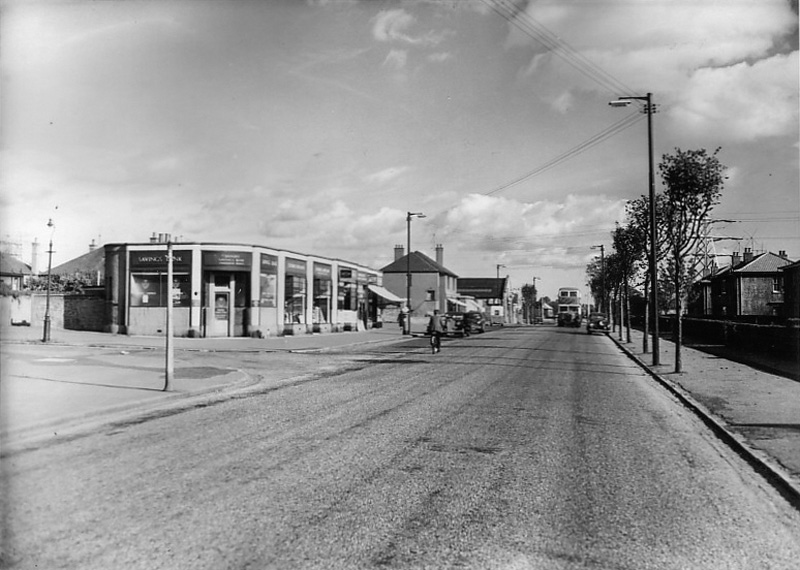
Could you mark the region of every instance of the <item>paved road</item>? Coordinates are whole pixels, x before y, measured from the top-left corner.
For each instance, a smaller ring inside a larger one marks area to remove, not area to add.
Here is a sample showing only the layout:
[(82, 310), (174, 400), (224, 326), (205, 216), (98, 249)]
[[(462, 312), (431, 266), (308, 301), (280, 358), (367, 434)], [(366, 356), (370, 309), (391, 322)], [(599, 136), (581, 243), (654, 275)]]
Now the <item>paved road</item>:
[[(327, 372), (204, 407), (109, 427), (100, 433), (8, 456), (3, 467), (11, 486), (3, 505), (8, 530), (4, 562), (18, 568), (575, 568), (794, 568), (800, 556), (800, 515), (733, 453), (719, 443), (701, 423), (616, 349), (609, 338), (552, 328), (502, 330), (445, 343), (442, 354), (429, 355), (424, 339), (349, 355)], [(258, 367), (256, 354), (247, 366)]]

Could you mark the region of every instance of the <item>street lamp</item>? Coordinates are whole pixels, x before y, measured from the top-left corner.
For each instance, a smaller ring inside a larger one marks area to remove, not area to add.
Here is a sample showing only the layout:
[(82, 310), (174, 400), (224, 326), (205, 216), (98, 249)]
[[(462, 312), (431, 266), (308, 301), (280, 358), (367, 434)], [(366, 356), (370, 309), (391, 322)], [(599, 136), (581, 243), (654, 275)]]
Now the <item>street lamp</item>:
[[(532, 312), (533, 322), (532, 324), (536, 325), (536, 313), (535, 308), (536, 308), (538, 292), (537, 293), (536, 281), (542, 279), (533, 275), (532, 281), (533, 281), (532, 287), (533, 291), (533, 305)], [(542, 323), (543, 321), (543, 307), (542, 305)]]
[(411, 319), (411, 273), (410, 266), (411, 244), (411, 221), (413, 217), (422, 218), (426, 217), (422, 212), (407, 212), (407, 244), (406, 267), (406, 306), (408, 310), (404, 322), (404, 334), (408, 335), (411, 334), (410, 317)]
[(593, 249), (600, 249), (601, 255), (601, 303), (600, 312), (606, 313), (606, 309), (607, 303), (606, 304), (605, 283), (605, 278), (604, 255), (604, 244), (590, 246), (592, 250)]
[(50, 306), (51, 282), (52, 257), (53, 251), (53, 235), (55, 227), (51, 217), (48, 221), (47, 226), (51, 228), (48, 253), (48, 271), (46, 295), (46, 304), (43, 329), (43, 335), (42, 342), (49, 342), (50, 340), (51, 325)]
[(653, 142), (652, 115), (655, 111), (651, 92), (644, 96), (632, 96), (620, 97), (616, 100), (608, 103), (613, 107), (626, 107), (634, 100), (644, 102), (643, 112), (647, 114), (648, 124), (648, 149), (649, 171), (649, 200), (650, 246), (649, 266), (651, 286), (651, 319), (653, 351), (652, 362), (654, 366), (660, 365), (659, 335), (658, 306), (657, 251), (657, 238), (656, 215), (654, 171)]
[(502, 264), (497, 264), (496, 267), (496, 271), (497, 277), (499, 280), (500, 276), (500, 268), (505, 268), (506, 266)]

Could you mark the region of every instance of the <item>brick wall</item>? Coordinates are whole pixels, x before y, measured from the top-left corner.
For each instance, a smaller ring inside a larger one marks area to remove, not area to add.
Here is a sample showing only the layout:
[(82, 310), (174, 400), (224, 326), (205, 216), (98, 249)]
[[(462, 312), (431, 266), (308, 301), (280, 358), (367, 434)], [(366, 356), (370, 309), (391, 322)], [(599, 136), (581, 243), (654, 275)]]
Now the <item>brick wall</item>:
[(64, 297), (63, 314), (63, 325), (65, 329), (104, 332), (105, 328), (105, 308), (106, 304), (104, 298), (70, 295)]

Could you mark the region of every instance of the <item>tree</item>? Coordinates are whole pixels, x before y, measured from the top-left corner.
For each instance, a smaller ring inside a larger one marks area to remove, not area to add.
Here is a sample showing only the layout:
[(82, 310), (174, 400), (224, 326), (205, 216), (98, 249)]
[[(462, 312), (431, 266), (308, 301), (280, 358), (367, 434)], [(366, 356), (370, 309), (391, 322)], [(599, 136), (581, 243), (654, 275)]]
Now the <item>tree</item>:
[(717, 158), (719, 147), (710, 155), (705, 149), (684, 151), (676, 148), (674, 154), (663, 155), (659, 168), (664, 187), (664, 197), (662, 217), (660, 230), (668, 246), (668, 265), (675, 302), (675, 373), (681, 373), (682, 320), (683, 300), (689, 276), (686, 261), (690, 254), (694, 253), (701, 238), (701, 226), (707, 220), (712, 209), (719, 201), (724, 183), (724, 172), (726, 168)]
[(624, 317), (620, 311), (621, 319), (620, 326), (624, 320), (626, 327), (626, 341), (631, 343), (630, 318), (630, 298), (631, 278), (638, 268), (639, 264), (645, 256), (646, 252), (645, 246), (646, 242), (642, 240), (640, 227), (630, 223), (625, 226), (618, 225), (612, 233), (612, 239), (615, 252), (618, 256), (618, 267), (620, 283), (620, 300), (621, 306), (624, 310)]

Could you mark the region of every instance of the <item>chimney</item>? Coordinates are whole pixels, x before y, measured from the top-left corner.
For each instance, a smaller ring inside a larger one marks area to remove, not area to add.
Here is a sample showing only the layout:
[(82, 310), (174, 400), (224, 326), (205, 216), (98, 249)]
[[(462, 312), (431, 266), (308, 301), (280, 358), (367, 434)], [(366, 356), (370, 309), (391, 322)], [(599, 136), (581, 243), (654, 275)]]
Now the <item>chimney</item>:
[(157, 243), (158, 239), (157, 234), (154, 232), (153, 232), (149, 240), (150, 243), (153, 244)]
[(753, 258), (752, 248), (745, 248), (745, 250), (743, 256), (743, 260), (745, 263), (750, 262)]
[(97, 248), (95, 247), (97, 247), (94, 239), (93, 238), (91, 242), (89, 245), (89, 251), (92, 252)]
[(39, 243), (36, 237), (32, 243), (31, 264), (31, 271), (33, 275), (38, 275), (38, 251)]
[(787, 259), (786, 251), (784, 250), (780, 250), (778, 254), (780, 258)]
[(443, 245), (441, 244), (437, 244), (435, 248), (436, 256), (436, 261), (439, 265), (443, 266), (444, 264)]
[(402, 258), (405, 254), (404, 252), (405, 250), (403, 245), (395, 245), (394, 250), (394, 260), (396, 261)]
[(733, 267), (737, 266), (740, 262), (740, 257), (738, 252), (733, 252), (731, 258), (731, 266)]

